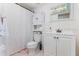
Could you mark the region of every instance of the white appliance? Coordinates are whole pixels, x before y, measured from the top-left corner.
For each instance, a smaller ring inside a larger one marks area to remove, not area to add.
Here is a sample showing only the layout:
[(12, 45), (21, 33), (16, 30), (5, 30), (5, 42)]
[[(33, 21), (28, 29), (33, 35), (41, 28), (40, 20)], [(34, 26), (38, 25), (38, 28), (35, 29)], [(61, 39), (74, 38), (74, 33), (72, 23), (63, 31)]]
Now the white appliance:
[(69, 31), (64, 31), (60, 33), (56, 32), (48, 32), (44, 33), (44, 55), (51, 56), (75, 56), (75, 47), (76, 49), (75, 44), (75, 36), (73, 32)]
[(27, 47), (29, 55), (35, 55), (37, 49), (39, 45), (38, 46), (39, 43), (42, 39), (42, 34), (39, 32), (34, 32), (34, 39), (33, 40), (35, 41), (31, 41), (27, 43)]

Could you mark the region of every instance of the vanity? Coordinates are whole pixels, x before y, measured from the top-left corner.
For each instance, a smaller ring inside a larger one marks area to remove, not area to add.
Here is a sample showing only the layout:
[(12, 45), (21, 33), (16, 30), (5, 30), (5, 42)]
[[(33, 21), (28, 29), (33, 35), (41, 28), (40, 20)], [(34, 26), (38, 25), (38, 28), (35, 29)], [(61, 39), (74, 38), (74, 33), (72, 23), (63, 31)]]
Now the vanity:
[(57, 32), (45, 32), (44, 35), (44, 55), (51, 56), (75, 56), (76, 50), (75, 52), (76, 49), (75, 40), (76, 42), (75, 35), (73, 32), (69, 31), (65, 31), (59, 32), (61, 31)]

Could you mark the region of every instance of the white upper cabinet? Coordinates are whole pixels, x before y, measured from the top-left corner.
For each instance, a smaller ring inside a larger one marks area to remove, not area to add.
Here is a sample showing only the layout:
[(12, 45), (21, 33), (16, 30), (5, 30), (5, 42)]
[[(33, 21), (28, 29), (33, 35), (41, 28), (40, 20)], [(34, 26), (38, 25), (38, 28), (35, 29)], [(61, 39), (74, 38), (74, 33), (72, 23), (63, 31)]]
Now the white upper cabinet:
[(44, 15), (40, 13), (36, 13), (38, 14), (34, 14), (33, 17), (33, 24), (35, 25), (39, 25), (44, 23)]

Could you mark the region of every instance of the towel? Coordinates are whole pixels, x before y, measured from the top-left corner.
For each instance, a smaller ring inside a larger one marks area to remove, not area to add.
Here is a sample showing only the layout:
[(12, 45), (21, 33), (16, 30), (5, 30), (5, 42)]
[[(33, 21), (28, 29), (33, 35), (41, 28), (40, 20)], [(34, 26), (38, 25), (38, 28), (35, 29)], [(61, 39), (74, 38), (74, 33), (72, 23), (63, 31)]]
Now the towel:
[(7, 22), (6, 18), (4, 17), (0, 17), (0, 37), (7, 36), (8, 34)]

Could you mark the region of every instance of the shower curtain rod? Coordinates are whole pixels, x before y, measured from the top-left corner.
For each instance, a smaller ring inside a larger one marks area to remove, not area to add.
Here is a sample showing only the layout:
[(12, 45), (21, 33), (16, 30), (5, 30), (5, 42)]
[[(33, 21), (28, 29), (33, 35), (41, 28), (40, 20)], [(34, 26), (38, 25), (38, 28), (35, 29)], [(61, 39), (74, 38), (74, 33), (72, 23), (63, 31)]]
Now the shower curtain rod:
[(23, 8), (28, 10), (32, 12), (33, 13), (35, 12), (31, 10), (27, 8), (26, 8), (23, 6), (17, 3), (14, 4), (16, 4)]

